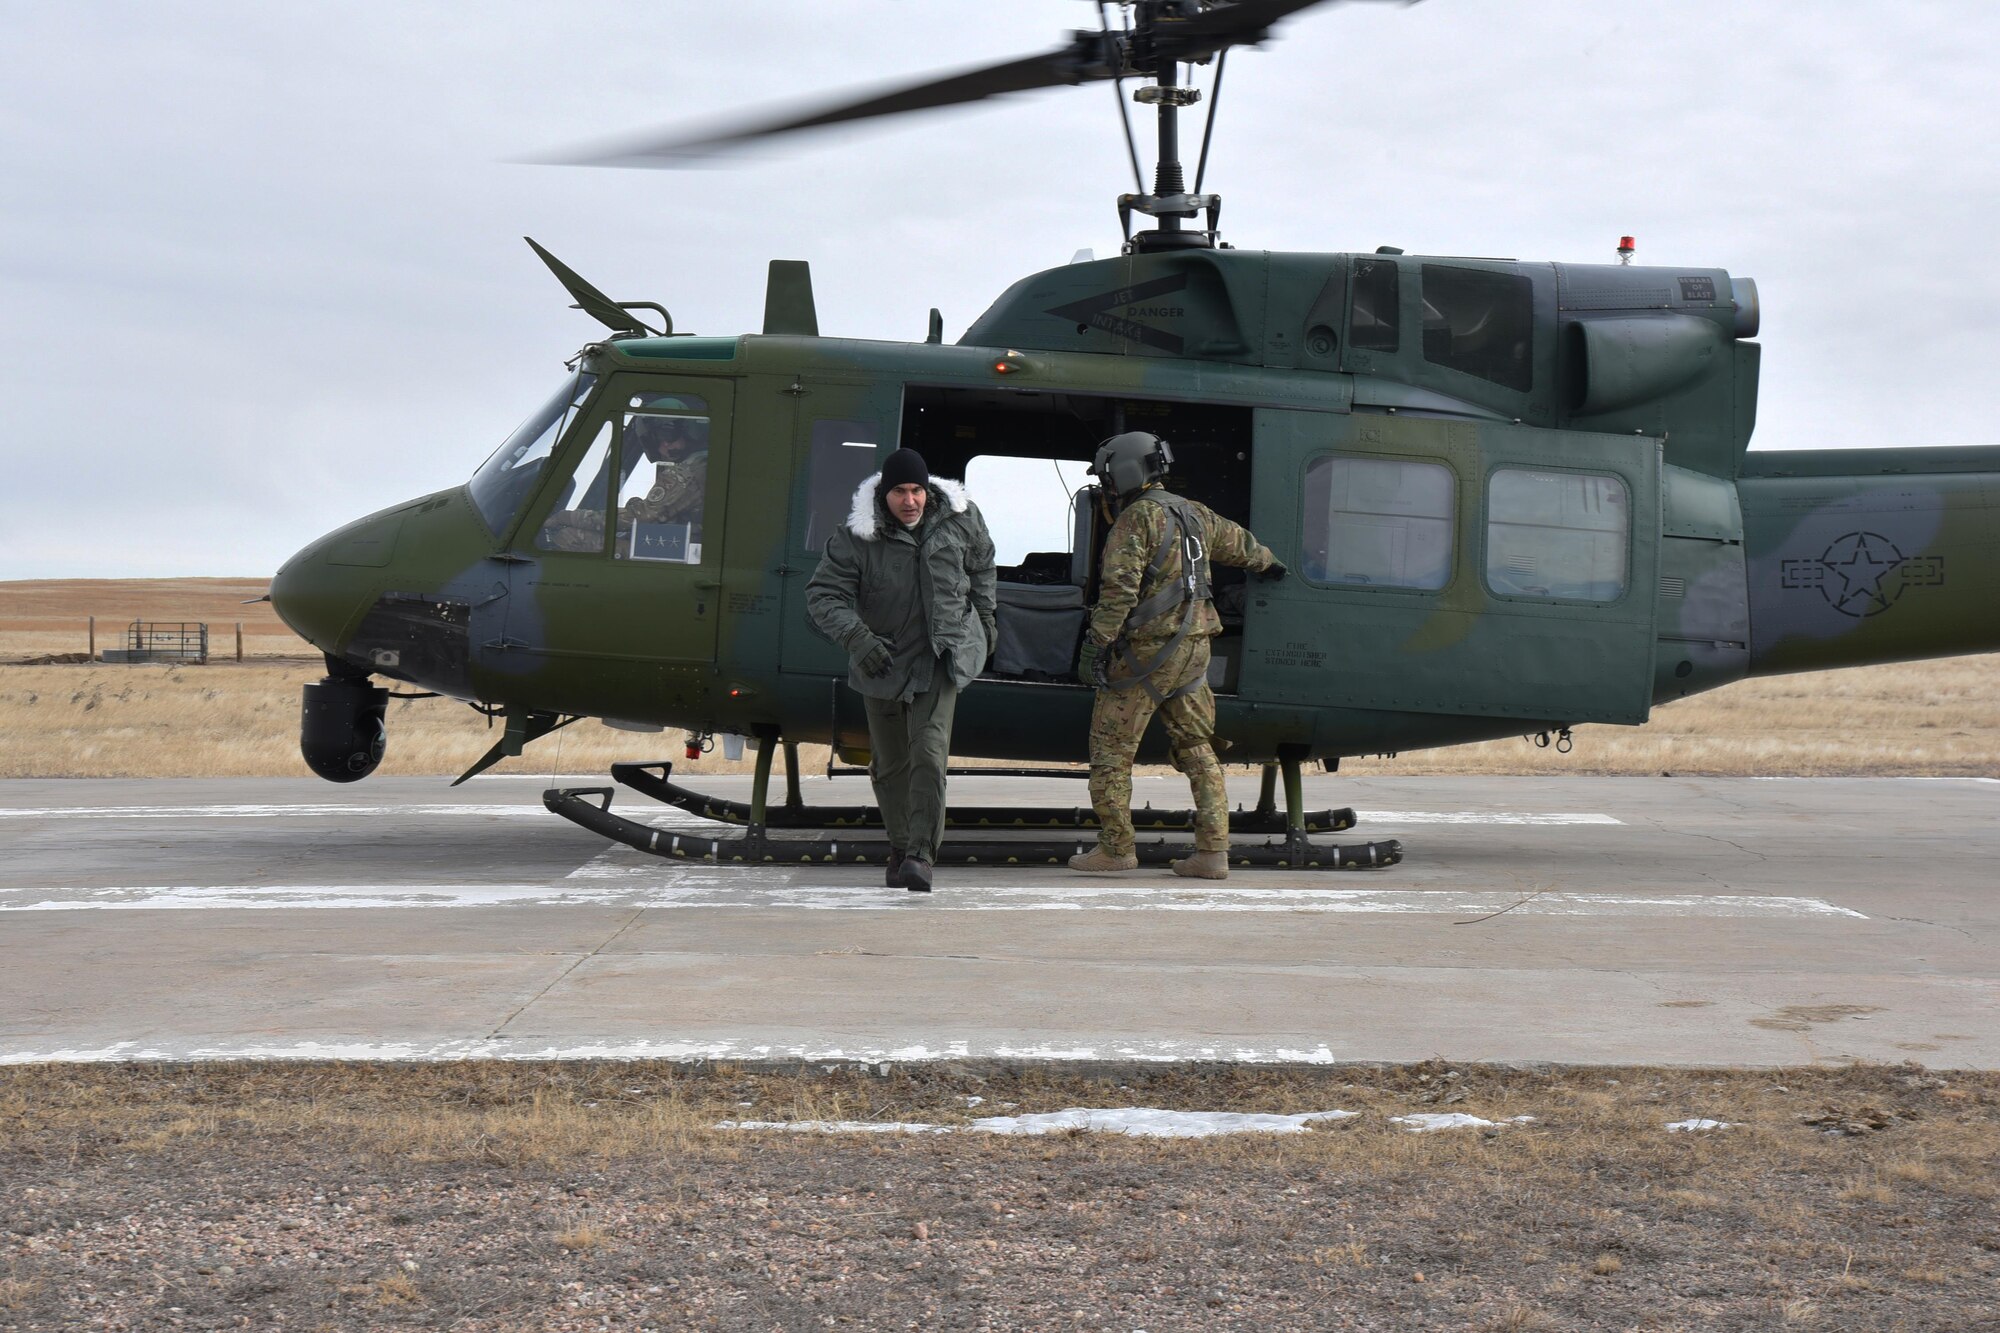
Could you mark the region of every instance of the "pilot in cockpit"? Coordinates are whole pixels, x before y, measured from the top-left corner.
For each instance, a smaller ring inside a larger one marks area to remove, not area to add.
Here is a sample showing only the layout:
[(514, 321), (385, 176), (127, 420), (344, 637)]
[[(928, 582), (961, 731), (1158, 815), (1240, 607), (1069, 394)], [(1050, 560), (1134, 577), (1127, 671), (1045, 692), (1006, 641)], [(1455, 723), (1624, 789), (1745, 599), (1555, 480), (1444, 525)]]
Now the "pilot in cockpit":
[[(629, 497), (620, 506), (620, 528), (635, 522), (685, 522), (691, 525), (693, 540), (698, 541), (704, 500), (708, 451), (708, 421), (701, 416), (631, 416), (626, 423), (627, 457), (633, 461), (622, 492)], [(645, 480), (641, 470), (646, 462), (653, 464), (650, 484), (642, 496), (633, 493)]]

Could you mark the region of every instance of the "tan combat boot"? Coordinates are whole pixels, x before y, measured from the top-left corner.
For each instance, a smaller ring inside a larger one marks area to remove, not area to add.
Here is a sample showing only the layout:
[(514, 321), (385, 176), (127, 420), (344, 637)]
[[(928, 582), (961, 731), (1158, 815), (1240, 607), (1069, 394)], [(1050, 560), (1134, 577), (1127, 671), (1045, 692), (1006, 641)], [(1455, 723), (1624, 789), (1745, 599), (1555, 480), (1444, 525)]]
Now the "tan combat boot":
[(1068, 867), (1078, 872), (1103, 874), (1132, 870), (1138, 868), (1138, 858), (1132, 854), (1119, 855), (1108, 852), (1101, 843), (1089, 852), (1074, 855), (1068, 859)]
[(1196, 851), (1192, 857), (1171, 861), (1171, 869), (1175, 875), (1184, 877), (1220, 880), (1228, 878), (1228, 864), (1226, 852), (1218, 851)]

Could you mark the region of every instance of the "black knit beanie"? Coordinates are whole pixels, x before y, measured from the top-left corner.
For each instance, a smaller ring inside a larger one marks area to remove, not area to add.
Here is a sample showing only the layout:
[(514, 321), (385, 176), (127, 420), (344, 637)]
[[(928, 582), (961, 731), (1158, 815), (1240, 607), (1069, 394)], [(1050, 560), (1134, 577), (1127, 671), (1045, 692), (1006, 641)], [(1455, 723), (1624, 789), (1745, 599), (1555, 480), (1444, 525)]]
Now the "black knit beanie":
[(928, 486), (930, 477), (927, 465), (921, 455), (912, 449), (900, 448), (892, 453), (885, 461), (875, 489), (878, 500), (884, 499), (890, 490), (899, 485), (914, 484)]

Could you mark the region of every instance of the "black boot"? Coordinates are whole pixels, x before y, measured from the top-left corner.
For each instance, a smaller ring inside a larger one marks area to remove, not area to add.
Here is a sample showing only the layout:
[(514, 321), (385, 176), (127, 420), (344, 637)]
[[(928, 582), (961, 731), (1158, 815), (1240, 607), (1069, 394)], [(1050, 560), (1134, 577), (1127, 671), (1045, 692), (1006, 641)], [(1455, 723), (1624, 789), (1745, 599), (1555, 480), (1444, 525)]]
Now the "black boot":
[(918, 856), (912, 855), (905, 858), (902, 867), (902, 882), (909, 891), (928, 893), (932, 891), (932, 864), (928, 859)]
[(893, 888), (903, 884), (903, 869), (906, 858), (902, 849), (892, 847), (889, 854), (886, 877), (886, 885)]

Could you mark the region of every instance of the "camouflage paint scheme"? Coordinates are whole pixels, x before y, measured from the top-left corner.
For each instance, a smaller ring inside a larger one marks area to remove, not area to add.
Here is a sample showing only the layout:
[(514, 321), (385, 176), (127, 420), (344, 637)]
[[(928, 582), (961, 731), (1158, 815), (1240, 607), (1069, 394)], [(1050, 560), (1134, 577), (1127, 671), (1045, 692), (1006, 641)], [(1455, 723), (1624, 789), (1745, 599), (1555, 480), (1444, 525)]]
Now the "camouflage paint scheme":
[[(1231, 762), (1412, 750), (1585, 722), (1640, 724), (1655, 704), (1751, 675), (2000, 649), (2000, 449), (1902, 448), (1745, 455), (1755, 417), (1759, 349), (1740, 286), (1722, 271), (1222, 250), (1138, 254), (1050, 269), (1017, 282), (954, 345), (848, 340), (795, 333), (612, 340), (584, 350), (598, 387), (563, 438), (543, 485), (500, 532), (489, 531), (463, 487), (410, 501), (343, 527), (299, 552), (275, 576), (272, 599), (288, 624), (348, 667), (505, 709), (512, 718), (570, 714), (865, 745), (862, 704), (841, 684), (846, 659), (805, 625), (810, 457), (817, 426), (882, 456), (907, 439), (919, 393), (1110, 400), (1167, 421), (1183, 409), (1225, 412), (1248, 429), (1236, 474), (1248, 504), (1233, 514), (1299, 572), (1305, 468), (1327, 456), (1421, 460), (1447, 469), (1455, 497), (1449, 576), (1433, 590), (1288, 580), (1246, 588), (1231, 683), (1216, 703)], [(700, 564), (665, 565), (533, 548), (559, 482), (630, 390), (696, 393), (710, 405), (706, 540)], [(1612, 477), (1630, 501), (1623, 593), (1603, 602), (1499, 595), (1485, 571), (1487, 479), (1500, 466)], [(1433, 362), (1422, 351), (1436, 321), (1422, 289), (1443, 268), (1528, 284), (1533, 315), (1519, 389)], [(981, 679), (960, 700), (954, 749), (964, 755), (1046, 760), (1085, 759), (1092, 692), (1079, 684)], [(1399, 272), (1400, 349), (1373, 348), (1349, 326), (1358, 275), (1378, 279)], [(1164, 752), (1156, 727), (1142, 758)]]

